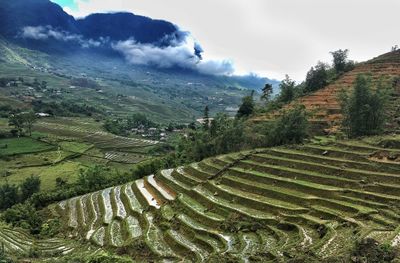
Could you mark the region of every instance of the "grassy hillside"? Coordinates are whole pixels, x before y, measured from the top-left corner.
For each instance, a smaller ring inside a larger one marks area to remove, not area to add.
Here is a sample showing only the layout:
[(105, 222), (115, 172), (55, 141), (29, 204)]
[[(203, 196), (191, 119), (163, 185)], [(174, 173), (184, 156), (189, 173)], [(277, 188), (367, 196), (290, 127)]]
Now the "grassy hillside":
[[(64, 55), (50, 55), (18, 47), (0, 38), (0, 53), (2, 57), (0, 61), (0, 78), (23, 78), (25, 83), (17, 83), (17, 86), (0, 88), (0, 105), (10, 105), (14, 108), (27, 108), (36, 100), (47, 102), (63, 102), (88, 105), (97, 109), (97, 115), (107, 116), (111, 115), (124, 116), (137, 112), (144, 113), (156, 121), (161, 122), (175, 121), (180, 122), (189, 122), (202, 115), (204, 105), (209, 105), (212, 112), (224, 112), (228, 107), (235, 108), (240, 102), (241, 97), (248, 93), (249, 88), (260, 90), (264, 81), (256, 77), (218, 77), (202, 75), (196, 73), (179, 70), (156, 70), (152, 68), (143, 66), (131, 66), (121, 59), (101, 56), (89, 52)], [(34, 79), (47, 82), (47, 87), (40, 89), (31, 89)], [(77, 79), (90, 81), (95, 84), (90, 87), (75, 85)], [(17, 100), (19, 104), (14, 104)]]

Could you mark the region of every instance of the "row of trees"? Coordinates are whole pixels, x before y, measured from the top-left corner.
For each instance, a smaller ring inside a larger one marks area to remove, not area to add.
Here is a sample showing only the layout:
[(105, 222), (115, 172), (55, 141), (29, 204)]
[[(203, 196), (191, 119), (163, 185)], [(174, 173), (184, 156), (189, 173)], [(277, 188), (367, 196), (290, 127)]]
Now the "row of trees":
[[(243, 98), (243, 101), (235, 118), (219, 113), (210, 121), (205, 121), (202, 126), (193, 128), (187, 132), (186, 136), (182, 136), (177, 143), (176, 152), (177, 163), (188, 163), (201, 160), (208, 157), (231, 152), (260, 147), (272, 146), (295, 143), (301, 143), (304, 139), (308, 137), (308, 122), (304, 107), (299, 106), (287, 111), (279, 118), (275, 120), (256, 125), (257, 124), (248, 125), (248, 118), (253, 112), (255, 105), (253, 98), (253, 94)], [(203, 120), (209, 120), (208, 107), (206, 107)]]
[(353, 69), (355, 65), (354, 61), (348, 60), (348, 49), (342, 50), (340, 49), (336, 51), (330, 52), (332, 56), (332, 65), (326, 64), (328, 63), (319, 62), (308, 71), (304, 82), (298, 84), (287, 75), (286, 75), (284, 80), (282, 80), (279, 86), (280, 90), (280, 94), (274, 98), (272, 98), (273, 90), (271, 84), (266, 84), (262, 91), (261, 99), (268, 103), (267, 110), (275, 110), (299, 97), (323, 88), (334, 81), (344, 73)]
[(26, 131), (31, 137), (32, 133), (32, 130), (33, 126), (37, 119), (37, 118), (36, 114), (32, 111), (28, 111), (30, 112), (17, 113), (13, 114), (9, 117), (9, 126), (15, 127), (14, 128), (11, 132), (14, 134), (12, 135), (22, 136)]

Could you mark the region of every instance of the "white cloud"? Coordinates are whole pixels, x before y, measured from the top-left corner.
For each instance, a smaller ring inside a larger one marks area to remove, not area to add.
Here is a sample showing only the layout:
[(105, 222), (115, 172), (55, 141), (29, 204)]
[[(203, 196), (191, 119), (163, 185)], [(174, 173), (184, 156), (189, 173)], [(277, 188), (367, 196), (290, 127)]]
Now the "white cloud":
[(172, 38), (169, 46), (161, 47), (151, 44), (145, 44), (136, 42), (133, 38), (123, 41), (114, 42), (106, 37), (102, 37), (98, 40), (86, 39), (83, 36), (64, 31), (60, 31), (55, 29), (50, 26), (27, 26), (21, 29), (20, 37), (30, 39), (41, 40), (45, 41), (49, 39), (54, 39), (60, 41), (73, 42), (79, 44), (82, 48), (97, 47), (103, 44), (110, 44), (113, 49), (121, 53), (126, 59), (130, 63), (138, 65), (144, 65), (155, 66), (161, 68), (167, 68), (178, 67), (195, 70), (203, 74), (216, 75), (228, 75), (234, 73), (234, 67), (233, 62), (226, 60), (208, 60), (201, 58), (195, 52), (195, 47), (200, 48), (190, 33), (186, 33), (185, 39), (179, 42), (176, 38)]
[(77, 11), (67, 10), (74, 16), (81, 17), (94, 12), (119, 11), (130, 11), (134, 13), (167, 20), (177, 24), (193, 33), (211, 58), (222, 57), (232, 58), (236, 63), (239, 71), (253, 71), (268, 76), (282, 78), (286, 72), (297, 80), (303, 79), (307, 70), (319, 60), (330, 61), (329, 51), (341, 48), (348, 48), (352, 59), (362, 61), (389, 51), (392, 45), (400, 44), (400, 37), (398, 33), (400, 1), (396, 0), (280, 0), (204, 0), (200, 1), (186, 0), (76, 0), (77, 6)]
[(125, 41), (120, 41), (112, 44), (112, 48), (123, 54), (129, 63), (140, 65), (146, 65), (155, 66), (161, 68), (165, 68), (180, 67), (195, 70), (203, 74), (220, 75), (228, 75), (233, 73), (234, 67), (232, 62), (224, 60), (221, 61), (217, 60), (205, 60), (201, 59), (196, 55), (194, 50), (195, 42), (189, 35), (184, 41), (167, 47), (161, 47), (150, 44), (143, 44), (136, 42), (133, 38)]
[(59, 41), (63, 41), (74, 42), (78, 44), (83, 48), (96, 47), (100, 46), (102, 42), (101, 41), (97, 41), (90, 39), (84, 39), (81, 35), (73, 34), (69, 32), (64, 31), (60, 31), (56, 29), (49, 25), (44, 26), (27, 26), (21, 29), (20, 37), (29, 39), (42, 40), (54, 39)]

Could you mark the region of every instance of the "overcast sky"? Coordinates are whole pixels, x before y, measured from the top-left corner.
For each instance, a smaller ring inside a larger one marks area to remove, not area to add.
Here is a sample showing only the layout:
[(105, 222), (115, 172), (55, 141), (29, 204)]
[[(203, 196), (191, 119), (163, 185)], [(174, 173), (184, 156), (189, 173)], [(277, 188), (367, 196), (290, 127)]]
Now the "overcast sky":
[(62, 6), (67, 12), (76, 17), (82, 17), (95, 12), (126, 11), (172, 22), (184, 30), (190, 31), (203, 47), (205, 57), (212, 59), (230, 59), (234, 61), (237, 73), (254, 72), (267, 77), (281, 79), (287, 74), (299, 81), (304, 79), (306, 73), (312, 65), (316, 64), (318, 60), (330, 62), (330, 51), (348, 48), (350, 52), (350, 58), (360, 62), (389, 51), (396, 44), (400, 46), (400, 0), (203, 0), (199, 1), (189, 0), (52, 0)]

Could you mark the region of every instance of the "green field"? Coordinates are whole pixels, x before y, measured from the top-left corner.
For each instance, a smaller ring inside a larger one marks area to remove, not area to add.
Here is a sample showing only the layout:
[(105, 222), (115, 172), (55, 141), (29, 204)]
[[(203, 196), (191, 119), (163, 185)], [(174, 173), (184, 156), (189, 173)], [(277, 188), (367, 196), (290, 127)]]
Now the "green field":
[[(18, 184), (22, 182), (27, 178), (31, 176), (39, 176), (41, 180), (41, 190), (46, 191), (55, 189), (56, 184), (56, 179), (57, 177), (61, 178), (70, 183), (75, 182), (80, 170), (86, 168), (81, 163), (77, 162), (72, 162), (68, 161), (53, 165), (52, 165), (14, 169), (7, 170), (11, 173), (6, 179), (8, 183), (14, 184)], [(5, 180), (1, 180), (0, 184), (6, 182)]]
[(12, 155), (32, 153), (46, 151), (53, 149), (54, 149), (54, 146), (34, 139), (26, 137), (21, 137), (23, 138), (0, 139), (0, 156)]

